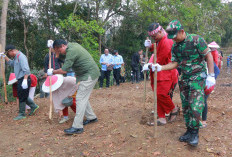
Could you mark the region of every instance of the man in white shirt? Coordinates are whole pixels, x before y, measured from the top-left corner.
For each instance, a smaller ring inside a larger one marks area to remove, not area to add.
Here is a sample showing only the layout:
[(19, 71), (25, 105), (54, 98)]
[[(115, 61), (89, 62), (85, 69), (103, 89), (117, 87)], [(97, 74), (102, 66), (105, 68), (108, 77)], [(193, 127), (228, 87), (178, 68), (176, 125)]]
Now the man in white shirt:
[(101, 55), (100, 59), (100, 63), (102, 67), (101, 69), (100, 84), (100, 88), (104, 87), (103, 86), (103, 81), (105, 77), (106, 79), (106, 86), (108, 89), (110, 80), (110, 74), (113, 68), (112, 69), (113, 61), (113, 57), (110, 53), (109, 55), (109, 50), (107, 49), (105, 49), (104, 54)]

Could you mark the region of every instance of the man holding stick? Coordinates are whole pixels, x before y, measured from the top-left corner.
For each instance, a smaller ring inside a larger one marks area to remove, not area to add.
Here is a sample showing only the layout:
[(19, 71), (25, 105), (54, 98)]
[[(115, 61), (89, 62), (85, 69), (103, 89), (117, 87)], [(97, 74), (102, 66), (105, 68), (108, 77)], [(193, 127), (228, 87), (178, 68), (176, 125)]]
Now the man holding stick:
[[(165, 71), (164, 71), (157, 73), (157, 110), (158, 116), (157, 125), (164, 125), (167, 123), (166, 119), (165, 114), (170, 114), (168, 121), (171, 122), (175, 121), (178, 113), (179, 113), (179, 108), (175, 106), (171, 98), (171, 93), (173, 92), (174, 88), (178, 81), (178, 73), (176, 69)], [(155, 40), (155, 42), (157, 50), (157, 63), (161, 65), (163, 65), (167, 64), (171, 62), (171, 49), (173, 44), (172, 40), (167, 38), (167, 34), (160, 24), (154, 22), (149, 26), (148, 31), (149, 36)], [(148, 64), (145, 65), (144, 68), (147, 66), (151, 69), (150, 75), (151, 81), (151, 85), (153, 92), (154, 90), (154, 73), (149, 65), (151, 65), (154, 61), (154, 54), (153, 54), (150, 59)], [(146, 42), (145, 42), (148, 47), (150, 47), (150, 51), (154, 52), (154, 44), (150, 45)]]
[[(1, 56), (3, 56), (7, 62), (7, 64), (13, 67), (14, 67), (14, 72), (18, 81), (17, 88), (17, 94), (19, 98), (19, 112), (18, 116), (13, 119), (16, 120), (26, 119), (25, 111), (26, 103), (31, 109), (29, 115), (33, 115), (35, 112), (39, 107), (39, 106), (35, 104), (33, 100), (29, 97), (29, 90), (31, 85), (30, 70), (27, 58), (23, 53), (16, 49), (14, 45), (7, 45), (5, 51), (6, 51), (4, 55), (4, 53), (1, 53)], [(15, 59), (11, 60), (5, 55), (7, 55), (10, 57), (11, 57)]]
[[(65, 74), (71, 67), (76, 74), (76, 81), (79, 85), (77, 90), (76, 101), (76, 114), (72, 127), (63, 131), (67, 134), (79, 134), (83, 132), (84, 131), (83, 126), (90, 123), (97, 122), (98, 120), (89, 102), (89, 98), (92, 91), (100, 75), (99, 69), (92, 57), (87, 50), (77, 43), (68, 43), (65, 41), (61, 39), (57, 40), (54, 40), (53, 47), (56, 53), (59, 53), (61, 57), (65, 55), (66, 56), (63, 67), (56, 70), (50, 69), (49, 68), (47, 73), (50, 77), (53, 74)], [(86, 119), (83, 123), (83, 119), (86, 115)]]
[[(182, 101), (182, 105), (185, 122), (187, 130), (183, 136), (180, 136), (179, 141), (183, 142), (187, 142), (190, 146), (197, 146), (199, 139), (199, 128), (201, 125), (201, 117), (204, 106), (204, 87), (209, 88), (215, 84), (213, 58), (211, 54), (210, 50), (207, 46), (207, 44), (201, 36), (194, 34), (189, 34), (185, 32), (179, 20), (174, 20), (169, 23), (166, 30), (168, 34), (168, 38), (176, 41), (172, 47), (172, 62), (166, 65), (161, 65), (157, 64), (154, 66), (157, 70), (157, 72), (174, 69), (178, 67), (181, 68), (182, 76), (179, 82), (180, 92), (180, 96)], [(208, 68), (209, 72), (207, 76), (206, 67), (206, 61)]]

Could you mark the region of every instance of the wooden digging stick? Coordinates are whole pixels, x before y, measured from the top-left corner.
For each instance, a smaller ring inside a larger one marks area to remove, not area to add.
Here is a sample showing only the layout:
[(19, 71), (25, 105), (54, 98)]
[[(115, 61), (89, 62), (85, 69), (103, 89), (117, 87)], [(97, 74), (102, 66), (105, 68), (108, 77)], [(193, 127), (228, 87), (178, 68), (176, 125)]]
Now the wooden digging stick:
[[(5, 67), (4, 63), (4, 59), (1, 55), (1, 68), (3, 80), (4, 89), (5, 99), (5, 101), (6, 105), (8, 103), (7, 94), (6, 86), (5, 73), (5, 68), (3, 67)], [(0, 43), (0, 51), (2, 51), (2, 46)]]
[[(145, 106), (146, 102), (146, 77), (147, 71), (144, 71), (144, 110), (147, 108), (145, 107), (146, 105)], [(148, 58), (148, 47), (146, 47), (146, 51), (145, 60), (145, 64), (147, 64)]]
[[(157, 136), (157, 70), (155, 70), (154, 75), (154, 137), (156, 140)], [(156, 43), (154, 43), (154, 64), (156, 64), (156, 57), (157, 59), (156, 54)]]
[[(53, 106), (52, 99), (52, 90), (51, 92), (52, 87), (51, 89), (52, 83), (52, 76), (49, 76), (49, 86), (50, 98), (50, 102), (49, 117), (50, 121), (52, 118), (52, 104)], [(49, 48), (49, 69), (51, 69), (51, 48)]]

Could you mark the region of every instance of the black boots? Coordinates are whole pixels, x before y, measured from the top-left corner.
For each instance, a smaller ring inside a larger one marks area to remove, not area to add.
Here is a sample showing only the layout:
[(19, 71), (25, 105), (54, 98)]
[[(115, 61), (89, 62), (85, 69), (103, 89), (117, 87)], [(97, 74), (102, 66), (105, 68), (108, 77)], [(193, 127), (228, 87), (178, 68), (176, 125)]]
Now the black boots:
[(188, 139), (188, 144), (195, 147), (196, 146), (198, 145), (199, 138), (199, 134), (198, 136), (199, 129), (191, 129), (191, 136), (189, 140)]
[(190, 139), (191, 133), (190, 132), (190, 128), (187, 128), (187, 131), (183, 134), (185, 135), (180, 136), (179, 139), (180, 142), (186, 142)]
[(195, 129), (187, 128), (187, 130), (183, 136), (180, 136), (179, 141), (182, 142), (187, 142), (189, 145), (193, 146), (197, 146), (198, 144), (199, 138), (199, 134), (198, 136), (199, 129)]

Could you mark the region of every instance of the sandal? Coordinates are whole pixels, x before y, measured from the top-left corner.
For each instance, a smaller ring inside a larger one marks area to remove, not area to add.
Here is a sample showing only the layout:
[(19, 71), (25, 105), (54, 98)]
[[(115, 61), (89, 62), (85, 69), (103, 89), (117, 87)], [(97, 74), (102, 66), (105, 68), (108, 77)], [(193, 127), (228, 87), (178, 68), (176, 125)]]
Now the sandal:
[(206, 128), (207, 127), (207, 123), (202, 123), (202, 126), (200, 126), (201, 130), (203, 128)]
[[(163, 123), (158, 120), (157, 121), (157, 126), (162, 126), (167, 124), (165, 123)], [(147, 125), (152, 126), (154, 126), (154, 123), (152, 122), (147, 122)]]
[[(177, 115), (179, 114), (180, 116), (180, 108), (178, 106), (177, 109), (178, 107), (177, 111), (172, 113), (172, 111), (170, 114), (168, 120), (168, 122), (172, 122), (176, 121)], [(171, 120), (172, 116), (175, 116), (175, 118)]]

